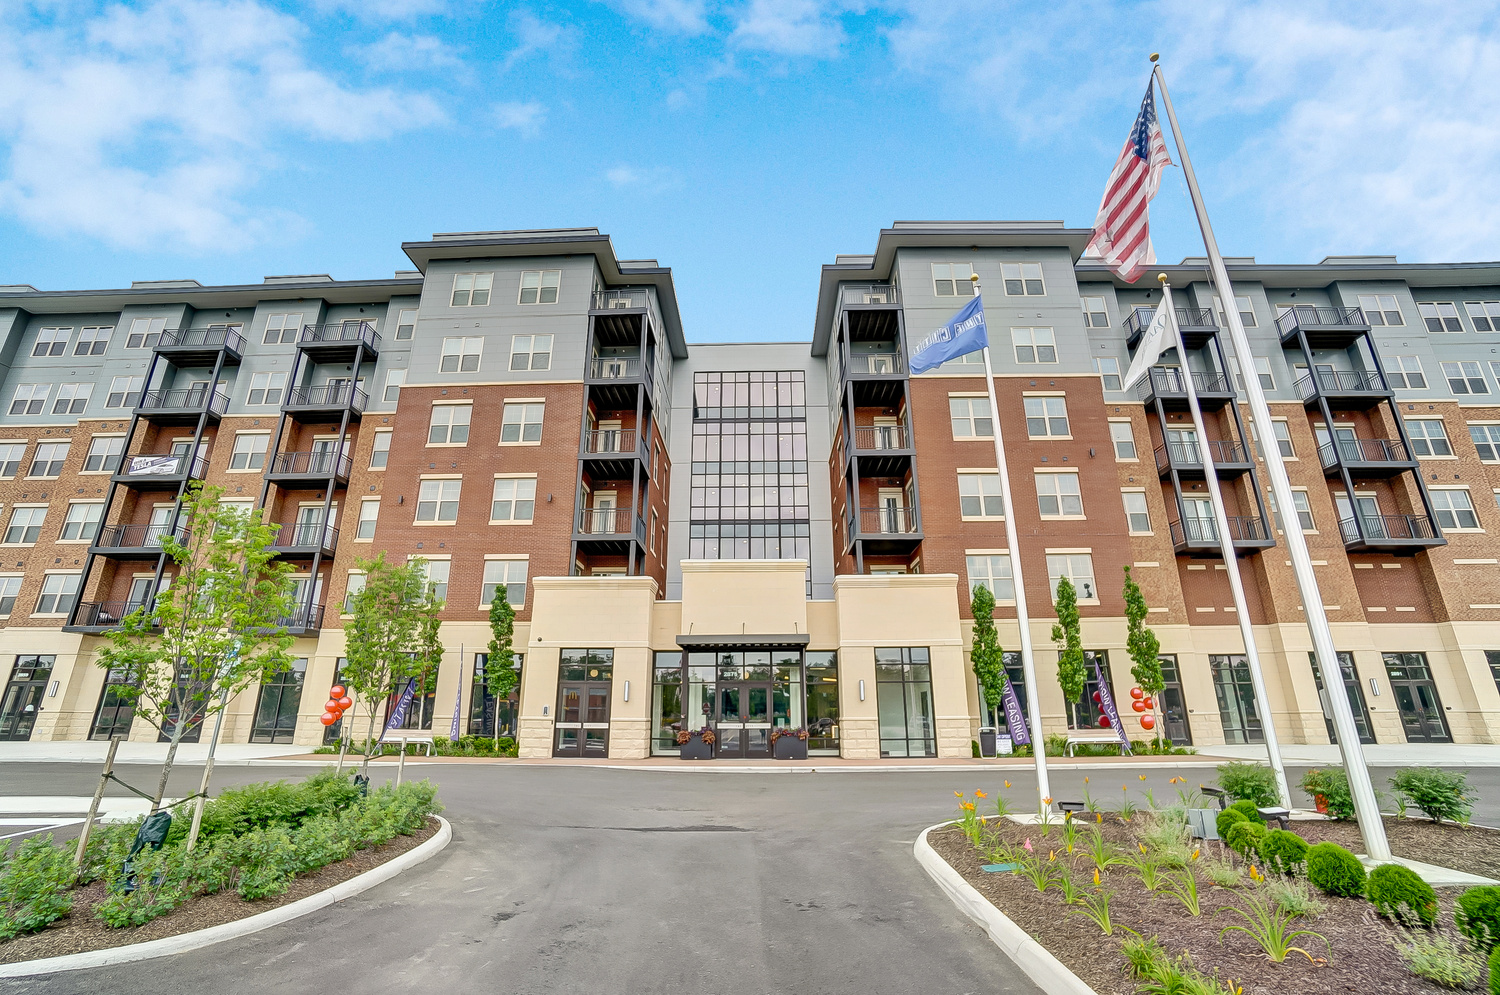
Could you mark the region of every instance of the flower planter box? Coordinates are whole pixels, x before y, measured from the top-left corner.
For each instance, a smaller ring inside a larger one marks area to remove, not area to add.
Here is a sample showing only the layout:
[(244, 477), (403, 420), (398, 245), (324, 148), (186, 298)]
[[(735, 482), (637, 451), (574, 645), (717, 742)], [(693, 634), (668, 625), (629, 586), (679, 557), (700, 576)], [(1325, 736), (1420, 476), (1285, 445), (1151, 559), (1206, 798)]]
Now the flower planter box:
[(778, 737), (773, 746), (773, 754), (775, 759), (800, 760), (808, 758), (808, 752), (807, 741), (796, 736), (787, 735)]
[(680, 745), (680, 759), (687, 760), (713, 760), (713, 744), (705, 742), (699, 735), (695, 734), (690, 738), (688, 742)]
[(1321, 794), (1315, 794), (1314, 799), (1316, 811), (1320, 814), (1327, 815), (1328, 811), (1328, 806), (1326, 797)]

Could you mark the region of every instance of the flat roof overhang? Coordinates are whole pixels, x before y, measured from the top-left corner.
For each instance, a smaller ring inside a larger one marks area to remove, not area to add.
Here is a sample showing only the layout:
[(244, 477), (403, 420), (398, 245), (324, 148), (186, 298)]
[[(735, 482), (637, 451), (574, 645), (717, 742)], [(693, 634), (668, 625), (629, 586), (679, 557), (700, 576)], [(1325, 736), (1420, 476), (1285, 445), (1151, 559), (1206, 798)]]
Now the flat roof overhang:
[(805, 647), (810, 644), (810, 634), (734, 634), (712, 635), (678, 635), (675, 640), (679, 646), (685, 649), (754, 648), (772, 648)]

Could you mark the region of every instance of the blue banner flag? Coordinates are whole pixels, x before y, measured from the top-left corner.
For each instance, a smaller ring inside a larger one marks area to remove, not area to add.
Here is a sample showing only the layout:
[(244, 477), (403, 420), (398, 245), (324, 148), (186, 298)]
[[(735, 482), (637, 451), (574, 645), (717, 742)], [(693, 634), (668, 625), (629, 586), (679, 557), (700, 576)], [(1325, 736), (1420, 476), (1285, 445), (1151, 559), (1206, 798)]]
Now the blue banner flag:
[(913, 374), (925, 372), (960, 356), (986, 348), (988, 344), (981, 296), (976, 296), (944, 325), (930, 332), (912, 344), (910, 355), (910, 369)]
[(381, 743), (389, 733), (400, 728), (404, 723), (415, 694), (417, 683), (417, 678), (411, 678), (399, 698), (395, 707), (392, 711), (379, 739)]

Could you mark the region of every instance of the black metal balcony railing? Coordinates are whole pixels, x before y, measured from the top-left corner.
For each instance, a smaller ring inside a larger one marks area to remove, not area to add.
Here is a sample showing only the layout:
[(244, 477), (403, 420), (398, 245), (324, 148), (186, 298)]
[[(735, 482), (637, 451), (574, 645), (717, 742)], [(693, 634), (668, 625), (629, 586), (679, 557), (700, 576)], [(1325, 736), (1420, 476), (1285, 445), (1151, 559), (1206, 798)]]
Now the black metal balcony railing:
[(639, 379), (643, 365), (638, 357), (596, 357), (591, 360), (589, 376), (593, 379), (605, 379), (630, 380)]
[[(1187, 396), (1187, 376), (1179, 368), (1153, 367), (1147, 378), (1143, 379), (1137, 388), (1138, 398), (1144, 401), (1154, 396)], [(1195, 372), (1190, 373), (1195, 391), (1199, 395), (1232, 393), (1227, 375), (1216, 372)]]
[[(1195, 308), (1174, 308), (1174, 315), (1179, 327), (1216, 327), (1216, 321), (1212, 310)], [(1156, 313), (1156, 306), (1136, 306), (1127, 317), (1124, 326), (1127, 337), (1132, 337), (1143, 332), (1148, 328)]]
[(289, 452), (277, 453), (273, 458), (270, 470), (271, 474), (348, 477), (352, 469), (352, 461), (348, 455), (332, 451), (313, 451), (311, 452)]
[(145, 454), (128, 457), (120, 474), (125, 477), (165, 476), (177, 476), (186, 471), (192, 479), (202, 479), (207, 475), (208, 461), (203, 455), (177, 454)]
[(594, 292), (592, 306), (593, 310), (632, 309), (643, 309), (649, 307), (649, 296), (646, 290), (611, 289)]
[(352, 345), (363, 344), (372, 348), (378, 347), (381, 337), (375, 330), (373, 325), (366, 321), (345, 321), (333, 323), (304, 325), (299, 340), (299, 345)]
[(1345, 544), (1378, 541), (1432, 540), (1440, 537), (1431, 521), (1426, 515), (1371, 515), (1361, 514), (1352, 518), (1342, 519), (1339, 523), (1341, 535)]
[(1347, 370), (1333, 371), (1323, 370), (1301, 376), (1296, 383), (1300, 397), (1305, 401), (1319, 394), (1335, 394), (1389, 392), (1384, 378), (1376, 371), (1357, 371)]
[(336, 383), (316, 386), (306, 386), (296, 387), (289, 391), (285, 405), (289, 408), (340, 408), (348, 406), (357, 411), (363, 411), (368, 397), (366, 392), (348, 383)]
[(858, 451), (902, 450), (909, 447), (905, 426), (899, 425), (856, 427), (854, 431), (854, 448)]
[(111, 601), (79, 602), (74, 625), (81, 627), (109, 627), (118, 626), (124, 618), (150, 603), (144, 600), (111, 600)]
[(903, 356), (895, 352), (857, 353), (850, 355), (847, 373), (854, 375), (886, 375), (903, 374), (906, 370), (906, 364)]
[(606, 429), (587, 432), (585, 438), (585, 452), (592, 455), (609, 454), (635, 454), (637, 432), (633, 429)]
[[(1184, 520), (1174, 520), (1169, 523), (1172, 540), (1175, 546), (1189, 544), (1215, 544), (1220, 541), (1217, 526), (1213, 519), (1191, 518)], [(1227, 516), (1228, 533), (1232, 542), (1261, 542), (1270, 538), (1265, 522), (1261, 518), (1252, 516)]]
[(168, 329), (162, 332), (156, 347), (162, 350), (176, 348), (203, 349), (227, 348), (235, 352), (242, 352), (246, 341), (238, 330), (224, 326), (206, 328)]
[(100, 531), (94, 543), (95, 548), (108, 549), (142, 549), (161, 546), (164, 537), (171, 535), (179, 542), (186, 544), (191, 538), (191, 531), (179, 523), (175, 528), (164, 524), (109, 525)]
[(300, 549), (313, 548), (321, 548), (331, 551), (336, 549), (338, 538), (338, 528), (315, 523), (307, 524), (296, 524), (289, 528), (283, 527), (277, 534), (273, 548), (280, 549), (296, 548)]
[(918, 533), (916, 509), (904, 507), (860, 508), (860, 533), (865, 534), (890, 534), (895, 535)]
[(1279, 333), (1284, 336), (1296, 331), (1300, 327), (1343, 327), (1358, 328), (1368, 324), (1361, 308), (1323, 307), (1307, 305), (1299, 305), (1288, 310), (1278, 317), (1276, 322)]
[[(626, 536), (632, 534), (631, 515), (628, 508), (617, 508), (613, 509), (583, 509), (578, 514), (578, 533), (588, 535), (615, 536)], [(637, 520), (639, 528), (635, 530), (639, 536), (644, 537), (644, 524)]]
[(841, 300), (844, 305), (862, 306), (867, 305), (890, 305), (899, 304), (899, 292), (893, 284), (866, 284), (864, 285), (846, 285), (841, 288)]
[(195, 387), (144, 391), (137, 408), (144, 413), (195, 413), (203, 410), (206, 404), (211, 414), (222, 415), (227, 409), (230, 397), (220, 389), (210, 392), (206, 385)]
[(278, 625), (288, 630), (311, 630), (320, 629), (324, 613), (324, 605), (319, 604), (310, 606), (301, 605), (289, 615), (277, 619)]
[(1318, 452), (1322, 466), (1326, 468), (1333, 467), (1340, 462), (1353, 463), (1412, 462), (1404, 443), (1398, 439), (1340, 439), (1320, 445)]
[[(1169, 466), (1186, 467), (1202, 467), (1204, 453), (1197, 442), (1169, 442), (1155, 449), (1156, 462), (1159, 470), (1166, 470)], [(1216, 466), (1250, 463), (1248, 452), (1243, 444), (1230, 440), (1210, 440), (1207, 444), (1209, 454)]]

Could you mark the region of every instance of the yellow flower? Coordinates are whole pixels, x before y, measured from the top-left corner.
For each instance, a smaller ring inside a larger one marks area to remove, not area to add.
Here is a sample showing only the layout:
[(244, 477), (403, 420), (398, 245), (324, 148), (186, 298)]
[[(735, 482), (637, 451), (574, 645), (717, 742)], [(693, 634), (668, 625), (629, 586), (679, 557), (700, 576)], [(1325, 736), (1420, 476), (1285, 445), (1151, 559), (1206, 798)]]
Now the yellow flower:
[(1090, 779), (1088, 776), (1085, 776), (1084, 781), (1085, 784), (1089, 783)]
[(1191, 859), (1195, 860), (1199, 858), (1201, 849), (1196, 847), (1191, 856)]
[(1053, 798), (1049, 796), (1042, 799), (1045, 805), (1049, 805), (1053, 803)]
[(1146, 848), (1145, 848), (1144, 844), (1138, 843), (1138, 848), (1142, 854), (1146, 854), (1147, 852)]
[(1049, 862), (1055, 862), (1055, 850), (1049, 852)]
[(975, 804), (971, 802), (964, 802), (961, 806), (962, 809), (969, 811), (975, 811)]
[(975, 794), (977, 799), (983, 799), (987, 798), (987, 794), (982, 790), (976, 790)]
[(1100, 874), (1097, 868), (1096, 868), (1093, 875), (1093, 882), (1097, 888), (1101, 884)]
[(958, 791), (954, 791), (955, 797), (961, 799), (964, 797), (963, 793)]
[(1146, 780), (1146, 775), (1142, 774), (1143, 775), (1138, 775), (1139, 780), (1144, 781)]
[(1012, 787), (1011, 782), (1007, 781), (1004, 781), (1004, 787), (1008, 789)]
[(1096, 823), (1102, 823), (1102, 813), (1096, 812)]

